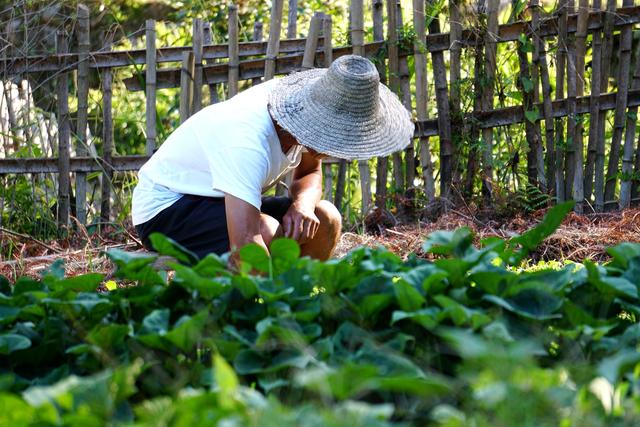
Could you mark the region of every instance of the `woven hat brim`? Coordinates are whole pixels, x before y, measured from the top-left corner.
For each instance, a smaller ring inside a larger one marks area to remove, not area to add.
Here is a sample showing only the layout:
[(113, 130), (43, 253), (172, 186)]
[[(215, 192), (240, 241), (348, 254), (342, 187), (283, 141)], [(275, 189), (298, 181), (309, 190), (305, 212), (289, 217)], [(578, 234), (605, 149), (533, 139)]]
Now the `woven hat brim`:
[(381, 83), (379, 87), (379, 107), (376, 113), (370, 116), (360, 116), (346, 112), (338, 114), (327, 106), (316, 102), (310, 92), (312, 85), (326, 73), (327, 69), (313, 69), (290, 75), (278, 80), (269, 97), (269, 110), (276, 122), (295, 137), (299, 143), (316, 151), (338, 158), (350, 160), (360, 160), (384, 156), (403, 149), (410, 143), (414, 132), (414, 126), (409, 113), (394, 94)]

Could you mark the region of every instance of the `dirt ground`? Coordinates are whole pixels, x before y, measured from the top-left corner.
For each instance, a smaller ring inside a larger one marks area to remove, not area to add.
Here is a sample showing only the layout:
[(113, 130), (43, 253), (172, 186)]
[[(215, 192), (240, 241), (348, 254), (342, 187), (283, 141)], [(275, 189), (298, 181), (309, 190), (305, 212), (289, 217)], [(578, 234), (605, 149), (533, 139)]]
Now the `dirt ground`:
[[(99, 272), (109, 275), (113, 272), (113, 266), (103, 253), (107, 250), (117, 248), (130, 251), (142, 251), (142, 247), (131, 230), (106, 229), (99, 234), (89, 234), (83, 230), (75, 233), (67, 239), (45, 242), (4, 229), (0, 229), (0, 253), (10, 253), (9, 259), (0, 259), (0, 273), (12, 281), (21, 276), (38, 277), (43, 270), (58, 258), (64, 259), (67, 274), (71, 276), (89, 272)], [(342, 257), (350, 250), (363, 245), (371, 247), (383, 246), (402, 257), (414, 252), (420, 255), (422, 244), (429, 233), (438, 230), (450, 230), (464, 226), (471, 228), (475, 233), (478, 241), (483, 238), (493, 236), (508, 238), (526, 231), (541, 220), (544, 210), (529, 215), (499, 220), (482, 220), (457, 211), (451, 211), (432, 222), (422, 221), (402, 224), (388, 228), (376, 224), (377, 234), (362, 234), (347, 232), (343, 234), (335, 252), (335, 257)], [(567, 260), (580, 261), (587, 259), (603, 262), (607, 260), (606, 248), (625, 241), (640, 242), (640, 209), (631, 209), (620, 213), (592, 214), (584, 216), (570, 214), (556, 232), (545, 241), (531, 257), (536, 260)]]

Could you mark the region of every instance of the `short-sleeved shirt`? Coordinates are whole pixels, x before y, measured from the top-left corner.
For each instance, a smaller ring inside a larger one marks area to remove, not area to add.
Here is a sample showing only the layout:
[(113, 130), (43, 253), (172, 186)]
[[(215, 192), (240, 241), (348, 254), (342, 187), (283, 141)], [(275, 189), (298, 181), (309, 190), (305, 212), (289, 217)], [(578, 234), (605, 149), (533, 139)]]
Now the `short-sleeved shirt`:
[(134, 225), (145, 223), (178, 200), (185, 194), (210, 197), (222, 197), (226, 194), (234, 196), (260, 209), (262, 193), (275, 184), (282, 175), (300, 163), (302, 147), (296, 144), (287, 154), (283, 153), (267, 104), (268, 94), (276, 81), (269, 81), (246, 90), (225, 102), (205, 107), (182, 124), (173, 132), (138, 173), (139, 181), (133, 193), (132, 206), (132, 219)]

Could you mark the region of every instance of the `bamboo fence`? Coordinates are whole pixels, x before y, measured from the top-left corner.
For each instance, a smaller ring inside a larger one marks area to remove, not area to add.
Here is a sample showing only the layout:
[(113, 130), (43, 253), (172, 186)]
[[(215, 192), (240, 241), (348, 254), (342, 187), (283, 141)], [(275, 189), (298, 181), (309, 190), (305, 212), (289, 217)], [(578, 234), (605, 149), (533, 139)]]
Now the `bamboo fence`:
[[(363, 216), (374, 207), (389, 207), (387, 191), (392, 188), (398, 212), (407, 207), (406, 199), (421, 190), (430, 204), (438, 199), (454, 203), (457, 196), (470, 197), (478, 191), (487, 207), (495, 201), (496, 180), (509, 171), (497, 170), (496, 152), (500, 134), (510, 140), (509, 127), (524, 128), (527, 185), (559, 200), (575, 199), (577, 212), (625, 208), (640, 200), (640, 138), (636, 137), (637, 112), (640, 101), (640, 59), (634, 29), (640, 21), (640, 7), (627, 0), (618, 8), (615, 0), (608, 0), (604, 11), (601, 0), (578, 0), (561, 0), (554, 13), (546, 14), (538, 0), (532, 0), (528, 8), (500, 25), (500, 0), (482, 0), (474, 6), (474, 20), (465, 19), (460, 0), (450, 0), (448, 22), (435, 8), (441, 2), (413, 0), (413, 37), (408, 37), (399, 0), (371, 0), (369, 7), (373, 24), (371, 41), (364, 25), (365, 6), (361, 0), (350, 1), (350, 46), (332, 46), (332, 16), (316, 11), (304, 38), (297, 38), (297, 0), (288, 0), (287, 39), (280, 39), (285, 1), (273, 0), (267, 39), (263, 40), (263, 23), (255, 22), (252, 41), (240, 41), (238, 9), (233, 3), (228, 8), (228, 44), (212, 44), (210, 23), (194, 20), (191, 46), (157, 47), (155, 21), (147, 20), (145, 26), (146, 49), (115, 51), (108, 42), (100, 51), (90, 52), (91, 35), (89, 9), (79, 3), (73, 33), (62, 31), (57, 34), (55, 54), (29, 56), (5, 55), (0, 61), (5, 79), (19, 79), (36, 73), (53, 73), (56, 83), (57, 157), (25, 158), (8, 155), (0, 159), (0, 175), (57, 173), (57, 220), (61, 226), (70, 224), (71, 198), (75, 196), (75, 217), (84, 224), (88, 221), (87, 173), (101, 172), (100, 217), (104, 222), (112, 217), (113, 173), (138, 170), (158, 146), (157, 92), (169, 88), (180, 88), (180, 122), (203, 108), (203, 90), (208, 89), (210, 103), (219, 102), (220, 86), (225, 85), (227, 99), (243, 88), (285, 73), (328, 65), (339, 56), (352, 53), (373, 59), (382, 78), (416, 117), (415, 140), (402, 154), (352, 164), (332, 158), (324, 164), (324, 196), (343, 208), (349, 171), (358, 173)], [(124, 68), (132, 71), (124, 81), (127, 90), (146, 92), (145, 155), (115, 156), (113, 101), (114, 72)], [(98, 70), (102, 94), (102, 152), (91, 154), (87, 147), (88, 94)], [(505, 102), (499, 55), (512, 49), (517, 57), (516, 86), (521, 105)], [(75, 115), (69, 112), (69, 87), (77, 99)], [(463, 105), (465, 83), (476, 95)], [(502, 166), (518, 169), (518, 154)], [(462, 70), (464, 57), (474, 64), (473, 70)], [(387, 15), (386, 38), (383, 25), (385, 10)], [(11, 99), (6, 100), (11, 118)], [(408, 59), (413, 56), (411, 75)]]

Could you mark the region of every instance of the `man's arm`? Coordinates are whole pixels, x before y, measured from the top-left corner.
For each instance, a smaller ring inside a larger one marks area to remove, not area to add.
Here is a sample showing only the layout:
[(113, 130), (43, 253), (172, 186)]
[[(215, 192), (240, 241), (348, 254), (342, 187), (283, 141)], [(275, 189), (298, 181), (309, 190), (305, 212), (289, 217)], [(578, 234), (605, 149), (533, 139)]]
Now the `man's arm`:
[(294, 173), (293, 181), (290, 188), (290, 195), (293, 201), (291, 206), (283, 218), (283, 228), (286, 237), (289, 237), (302, 243), (314, 237), (319, 225), (319, 220), (314, 212), (316, 207), (322, 196), (322, 173), (321, 160), (310, 153), (303, 153), (301, 161)]
[(264, 248), (267, 253), (269, 252), (260, 231), (260, 211), (254, 206), (243, 200), (229, 194), (225, 194), (225, 209), (228, 233), (232, 255), (232, 262), (237, 265), (238, 257), (238, 250), (247, 244), (255, 243)]

